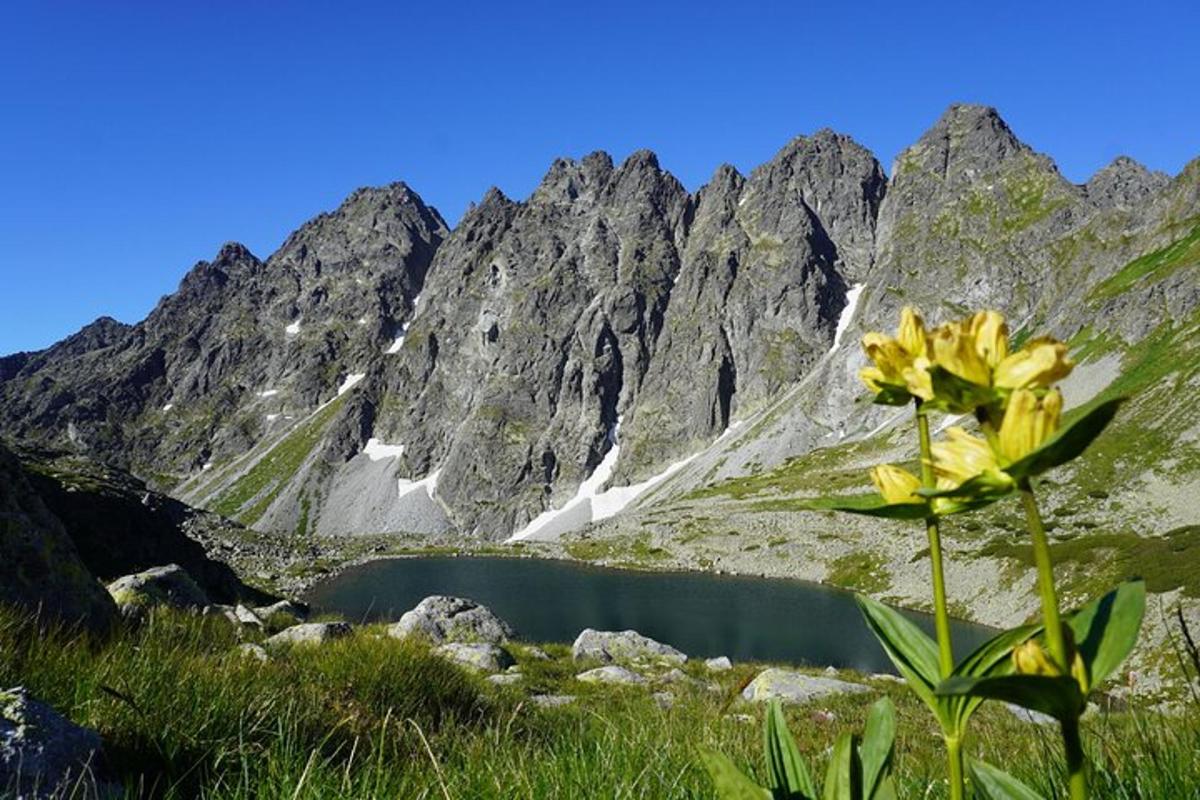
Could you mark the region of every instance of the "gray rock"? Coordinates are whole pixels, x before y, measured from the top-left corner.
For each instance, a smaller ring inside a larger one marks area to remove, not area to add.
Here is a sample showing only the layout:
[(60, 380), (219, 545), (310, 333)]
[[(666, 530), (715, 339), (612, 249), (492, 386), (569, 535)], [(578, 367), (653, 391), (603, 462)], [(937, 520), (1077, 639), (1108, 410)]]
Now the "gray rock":
[(1036, 711), (1024, 708), (1013, 703), (1003, 702), (1002, 706), (1015, 717), (1023, 722), (1034, 724), (1040, 726), (1053, 726), (1057, 725), (1057, 720), (1052, 716)]
[(758, 674), (742, 692), (743, 699), (754, 702), (765, 702), (776, 698), (785, 703), (804, 703), (834, 695), (870, 693), (870, 687), (822, 676), (813, 676), (789, 670), (777, 668), (770, 668)]
[(652, 698), (657, 706), (661, 709), (665, 710), (669, 710), (675, 706), (675, 696), (669, 692), (659, 692), (653, 693)]
[(675, 648), (652, 639), (632, 630), (620, 631), (598, 631), (589, 628), (581, 632), (573, 644), (572, 655), (575, 661), (590, 660), (599, 660), (603, 662), (649, 660), (680, 664), (687, 662), (687, 656)]
[(252, 658), (261, 662), (266, 662), (270, 660), (270, 656), (264, 647), (258, 644), (248, 642), (239, 645), (238, 650), (241, 655), (245, 657)]
[(673, 668), (657, 678), (658, 682), (666, 684), (675, 684), (693, 686), (698, 686), (703, 685), (703, 682), (689, 675), (678, 668)]
[(285, 621), (289, 624), (297, 624), (305, 621), (308, 616), (308, 609), (304, 606), (285, 599), (270, 605), (256, 607), (252, 610), (256, 617), (268, 624), (278, 624)]
[(143, 614), (153, 607), (161, 605), (176, 608), (202, 610), (209, 603), (205, 593), (178, 564), (169, 564), (122, 577), (108, 584), (107, 590), (122, 614), (128, 617), (135, 617)]
[(540, 707), (558, 707), (573, 704), (577, 698), (571, 695), (551, 694), (544, 694), (540, 695), (534, 695), (529, 698), (531, 703)]
[(723, 672), (732, 669), (732, 662), (728, 657), (724, 656), (706, 659), (704, 663), (707, 669), (714, 672)]
[(330, 623), (303, 623), (288, 628), (268, 638), (263, 644), (268, 648), (297, 645), (311, 645), (320, 644), (349, 636), (353, 631), (352, 626), (344, 622), (332, 622)]
[(642, 685), (647, 682), (645, 677), (621, 666), (612, 664), (599, 667), (577, 674), (576, 679), (582, 682), (627, 685)]
[(97, 732), (76, 725), (43, 703), (29, 696), (26, 689), (18, 687), (6, 691), (0, 690), (0, 793), (15, 790), (17, 797), (42, 798), (65, 796), (76, 786), (90, 796), (101, 793), (93, 772), (102, 744)]
[(554, 660), (546, 651), (539, 647), (535, 646), (529, 646), (525, 648), (525, 656), (533, 660), (544, 661)]
[(506, 673), (489, 675), (485, 680), (497, 685), (514, 685), (520, 683), (523, 676), (519, 673)]
[(430, 596), (422, 600), (416, 607), (402, 615), (399, 621), (388, 629), (388, 634), (399, 639), (416, 634), (424, 637), (435, 643), (447, 642), (476, 642), (498, 644), (508, 641), (514, 634), (509, 625), (484, 606), (470, 599), (446, 596)]
[(452, 642), (435, 647), (433, 652), (462, 666), (479, 671), (493, 673), (502, 671), (516, 662), (508, 652), (494, 644), (486, 643), (473, 643)]

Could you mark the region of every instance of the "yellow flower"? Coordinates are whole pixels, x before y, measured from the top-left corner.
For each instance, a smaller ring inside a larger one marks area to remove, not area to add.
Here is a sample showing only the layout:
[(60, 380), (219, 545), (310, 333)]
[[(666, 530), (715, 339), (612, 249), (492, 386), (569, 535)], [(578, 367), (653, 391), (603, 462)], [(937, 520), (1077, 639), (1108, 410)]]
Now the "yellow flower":
[(971, 319), (961, 322), (952, 322), (941, 325), (931, 334), (934, 363), (955, 375), (970, 382), (984, 386), (991, 386), (991, 371), (987, 363), (977, 350)]
[(924, 499), (915, 493), (921, 487), (921, 482), (916, 476), (905, 470), (890, 464), (881, 464), (871, 469), (871, 478), (880, 494), (888, 504), (911, 503), (924, 503)]
[(1062, 394), (1055, 388), (1039, 399), (1031, 390), (1022, 389), (1014, 392), (1011, 396), (998, 433), (998, 445), (1001, 457), (1009, 464), (1018, 461), (1042, 446), (1058, 430), (1062, 408)]
[(988, 367), (994, 369), (1008, 356), (1008, 328), (1005, 319), (999, 312), (989, 310), (975, 313), (970, 322), (970, 330), (976, 352)]
[(970, 434), (960, 427), (954, 426), (947, 429), (947, 441), (932, 443), (931, 450), (933, 466), (941, 488), (954, 488), (979, 475), (984, 475), (992, 480), (998, 487), (1012, 484), (1011, 479), (1001, 471), (1000, 465), (988, 442)]
[(878, 393), (887, 387), (902, 389), (923, 399), (933, 399), (932, 387), (927, 374), (921, 375), (930, 365), (927, 359), (928, 343), (923, 321), (919, 313), (910, 307), (902, 309), (900, 326), (895, 338), (876, 332), (869, 332), (863, 337), (862, 346), (874, 365), (860, 370), (859, 376), (873, 393)]
[(1018, 674), (1055, 676), (1060, 675), (1061, 671), (1052, 661), (1039, 643), (1031, 639), (1016, 647), (1012, 652), (1012, 657), (1015, 670)]
[(996, 367), (994, 377), (994, 385), (1001, 388), (1014, 389), (1047, 387), (1067, 376), (1074, 367), (1074, 362), (1068, 357), (1066, 345), (1051, 338), (1043, 337), (1032, 341), (1021, 350), (1003, 359)]

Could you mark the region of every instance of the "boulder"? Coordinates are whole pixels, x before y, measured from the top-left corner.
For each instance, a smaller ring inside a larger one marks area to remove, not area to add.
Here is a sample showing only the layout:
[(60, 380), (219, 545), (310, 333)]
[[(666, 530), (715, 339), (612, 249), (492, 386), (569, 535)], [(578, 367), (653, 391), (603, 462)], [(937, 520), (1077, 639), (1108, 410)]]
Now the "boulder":
[(675, 696), (669, 692), (661, 691), (653, 694), (653, 700), (658, 707), (663, 710), (669, 710), (675, 706)]
[(284, 627), (305, 622), (308, 617), (308, 607), (285, 599), (270, 605), (252, 608), (253, 614), (269, 626)]
[(665, 684), (672, 684), (694, 686), (698, 686), (703, 685), (703, 682), (689, 675), (677, 667), (666, 672), (657, 678), (658, 682)]
[(266, 662), (271, 659), (265, 648), (258, 644), (248, 642), (242, 644), (238, 647), (238, 651), (243, 657), (256, 659), (261, 662)]
[(76, 725), (43, 703), (31, 697), (24, 688), (18, 687), (7, 691), (0, 690), (0, 795), (11, 790), (17, 798), (44, 798), (75, 795), (77, 786), (79, 796), (96, 796), (103, 793), (103, 789), (94, 783), (93, 764), (101, 749), (101, 739), (95, 731)]
[(577, 680), (588, 683), (598, 683), (624, 685), (641, 685), (646, 683), (646, 678), (639, 674), (618, 665), (608, 665), (585, 671), (575, 676)]
[(282, 646), (320, 644), (348, 636), (352, 633), (352, 626), (344, 622), (333, 622), (331, 623), (306, 623), (293, 626), (282, 631), (268, 638), (264, 643), (267, 648)]
[(633, 630), (619, 631), (598, 631), (589, 628), (581, 632), (573, 644), (572, 655), (576, 661), (597, 660), (607, 663), (622, 661), (661, 661), (674, 664), (681, 664), (687, 662), (687, 655), (674, 648), (645, 636)]
[(808, 675), (794, 671), (776, 668), (771, 668), (762, 672), (752, 680), (741, 693), (747, 701), (762, 702), (777, 699), (784, 703), (804, 703), (834, 695), (868, 693), (872, 691), (869, 687), (828, 677)]
[(732, 669), (732, 662), (728, 657), (724, 656), (706, 659), (704, 663), (707, 669), (714, 672), (722, 672)]
[(502, 644), (515, 634), (509, 625), (484, 606), (470, 599), (446, 596), (431, 596), (425, 598), (415, 607), (403, 615), (400, 620), (388, 629), (389, 635), (399, 638), (415, 635), (424, 636), (434, 643), (457, 642)]
[(183, 568), (176, 564), (169, 564), (119, 578), (107, 585), (107, 590), (122, 614), (127, 617), (139, 617), (154, 606), (162, 605), (184, 609), (202, 609), (209, 604), (205, 593)]
[(525, 654), (529, 659), (541, 661), (546, 661), (553, 660), (551, 656), (546, 651), (539, 647), (535, 646), (529, 646), (525, 648)]
[(518, 683), (523, 679), (520, 673), (504, 673), (502, 674), (496, 674), (488, 676), (486, 680), (497, 685), (513, 685)]
[(434, 649), (433, 653), (463, 666), (477, 671), (493, 673), (500, 672), (515, 663), (512, 657), (508, 652), (496, 645), (487, 643), (475, 643), (449, 642)]
[(544, 694), (542, 695), (534, 695), (529, 698), (531, 703), (540, 707), (557, 707), (571, 704), (575, 702), (576, 697), (571, 695), (562, 695)]

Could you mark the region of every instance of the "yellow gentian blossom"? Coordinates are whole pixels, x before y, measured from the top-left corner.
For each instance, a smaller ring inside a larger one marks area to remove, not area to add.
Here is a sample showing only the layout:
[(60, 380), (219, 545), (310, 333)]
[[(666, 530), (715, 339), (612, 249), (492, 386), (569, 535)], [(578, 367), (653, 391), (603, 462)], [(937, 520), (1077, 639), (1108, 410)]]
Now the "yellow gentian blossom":
[(1043, 337), (1032, 341), (1019, 351), (1006, 358), (997, 365), (994, 375), (994, 385), (1000, 388), (1014, 389), (1047, 387), (1067, 376), (1074, 367), (1074, 362), (1068, 357), (1066, 345), (1051, 338)]
[(976, 352), (989, 368), (994, 369), (1008, 356), (1008, 327), (1003, 315), (995, 311), (988, 310), (976, 313), (971, 319), (969, 327)]
[(1028, 389), (1021, 389), (1012, 393), (998, 433), (998, 447), (1002, 458), (1008, 465), (1029, 455), (1043, 445), (1059, 428), (1063, 401), (1061, 392), (1056, 389), (1049, 391), (1041, 398)]
[(872, 468), (870, 472), (872, 480), (880, 494), (888, 504), (913, 503), (921, 503), (926, 502), (916, 492), (921, 486), (920, 479), (908, 471), (890, 464), (882, 464)]
[(942, 324), (931, 334), (934, 362), (951, 373), (967, 381), (983, 386), (991, 386), (991, 370), (984, 358), (979, 355), (971, 320)]
[(1013, 480), (1003, 472), (1000, 462), (987, 441), (970, 434), (960, 427), (954, 426), (947, 429), (947, 440), (932, 444), (931, 449), (934, 470), (939, 482), (939, 488), (947, 489), (954, 488), (978, 476), (984, 476), (998, 487), (1011, 486)]
[(929, 365), (928, 354), (928, 339), (923, 320), (919, 313), (911, 307), (905, 307), (901, 313), (901, 320), (896, 338), (877, 332), (869, 332), (863, 337), (862, 346), (874, 365), (860, 370), (860, 377), (871, 391), (876, 394), (888, 387), (899, 389), (926, 400), (933, 399), (932, 386), (927, 371)]

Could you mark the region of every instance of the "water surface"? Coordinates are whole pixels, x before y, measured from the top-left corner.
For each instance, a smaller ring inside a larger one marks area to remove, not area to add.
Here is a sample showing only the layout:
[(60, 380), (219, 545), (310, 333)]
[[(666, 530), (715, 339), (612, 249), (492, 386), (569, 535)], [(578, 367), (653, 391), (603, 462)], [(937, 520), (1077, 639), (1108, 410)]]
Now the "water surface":
[[(380, 560), (354, 567), (314, 587), (306, 599), (319, 611), (333, 612), (358, 621), (391, 621), (431, 594), (466, 596), (486, 605), (515, 628), (522, 640), (571, 642), (582, 629), (619, 630), (632, 629), (674, 646), (693, 657), (726, 655), (736, 660), (772, 661), (855, 669), (867, 672), (892, 671), (885, 654), (864, 624), (850, 592), (801, 581), (690, 573), (657, 573), (603, 568), (549, 559), (481, 557), (423, 557)], [(960, 657), (994, 633), (989, 628), (965, 623), (953, 623), (954, 642)], [(925, 614), (908, 613), (932, 635), (932, 618)]]

